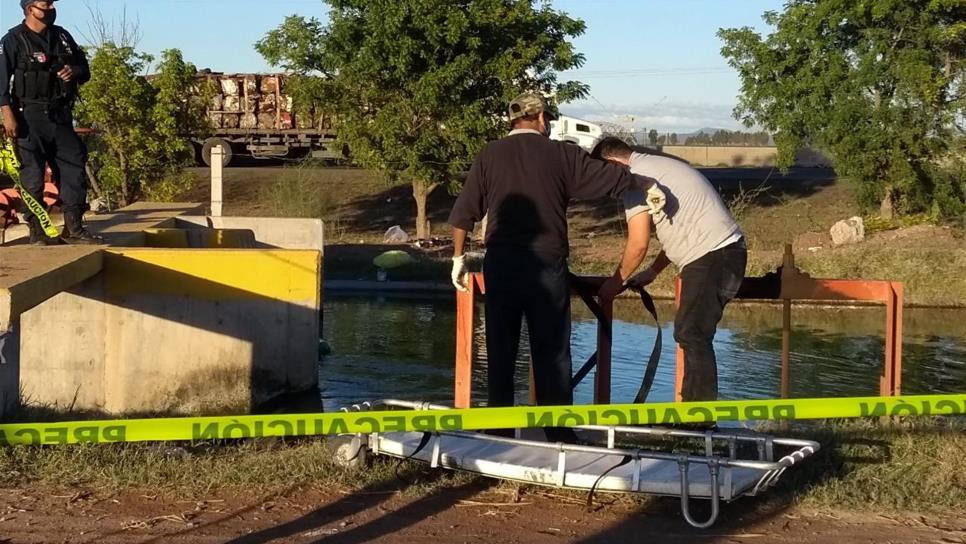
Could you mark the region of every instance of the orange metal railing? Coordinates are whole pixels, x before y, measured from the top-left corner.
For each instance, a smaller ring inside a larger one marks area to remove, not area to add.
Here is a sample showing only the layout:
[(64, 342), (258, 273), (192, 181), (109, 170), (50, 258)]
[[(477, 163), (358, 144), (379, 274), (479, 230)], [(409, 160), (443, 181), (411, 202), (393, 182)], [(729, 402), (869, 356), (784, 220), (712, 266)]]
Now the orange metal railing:
[[(879, 396), (898, 396), (901, 392), (901, 378), (903, 286), (900, 282), (872, 280), (815, 279), (795, 268), (791, 246), (786, 246), (782, 267), (777, 271), (761, 277), (745, 278), (736, 298), (783, 300), (783, 327), (781, 361), (781, 398), (790, 396), (790, 374), (791, 304), (793, 300), (832, 301), (869, 301), (885, 304), (885, 340), (884, 361), (880, 382)], [(454, 407), (467, 409), (471, 404), (473, 356), (473, 331), (475, 303), (477, 294), (486, 295), (485, 282), (482, 273), (471, 273), (469, 277), (469, 293), (457, 292), (455, 394)], [(611, 399), (611, 339), (604, 324), (598, 322), (597, 356), (598, 360), (595, 374), (594, 399), (595, 404), (608, 404)], [(684, 353), (678, 346), (676, 358), (675, 399), (680, 400), (684, 369)], [(613, 301), (597, 299), (606, 318), (611, 321), (613, 313)], [(581, 282), (590, 285), (599, 286), (607, 277), (580, 277)], [(676, 283), (676, 306), (680, 301), (680, 279)]]

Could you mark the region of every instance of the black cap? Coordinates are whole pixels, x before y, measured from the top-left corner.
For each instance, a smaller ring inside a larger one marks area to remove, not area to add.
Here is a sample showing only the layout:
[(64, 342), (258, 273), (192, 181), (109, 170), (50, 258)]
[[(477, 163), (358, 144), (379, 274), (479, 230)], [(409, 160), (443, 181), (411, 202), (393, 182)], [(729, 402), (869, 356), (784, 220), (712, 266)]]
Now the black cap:
[[(38, 0), (20, 0), (20, 3), (21, 9), (24, 9)], [(49, 0), (52, 1), (57, 1), (55, 0)]]

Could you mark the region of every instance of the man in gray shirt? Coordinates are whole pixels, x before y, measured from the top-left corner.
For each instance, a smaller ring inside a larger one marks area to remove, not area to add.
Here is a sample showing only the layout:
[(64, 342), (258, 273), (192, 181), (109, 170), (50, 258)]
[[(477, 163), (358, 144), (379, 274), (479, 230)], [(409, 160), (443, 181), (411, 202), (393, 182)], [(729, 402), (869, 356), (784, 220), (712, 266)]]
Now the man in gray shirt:
[[(679, 268), (681, 280), (680, 304), (675, 318), (674, 337), (684, 350), (685, 364), (681, 395), (684, 401), (716, 400), (718, 392), (716, 361), (712, 342), (725, 305), (736, 295), (744, 277), (747, 253), (742, 231), (715, 189), (702, 174), (682, 161), (668, 157), (634, 152), (628, 144), (616, 138), (605, 138), (596, 147), (593, 156), (630, 167), (631, 173), (654, 179), (667, 200), (652, 206), (647, 194), (638, 189), (626, 192), (623, 197), (628, 225), (628, 239), (620, 266), (613, 276), (601, 289), (600, 297), (614, 297), (627, 285), (643, 286), (651, 283), (671, 262)], [(663, 249), (650, 266), (635, 276), (631, 276), (646, 256), (652, 226)]]

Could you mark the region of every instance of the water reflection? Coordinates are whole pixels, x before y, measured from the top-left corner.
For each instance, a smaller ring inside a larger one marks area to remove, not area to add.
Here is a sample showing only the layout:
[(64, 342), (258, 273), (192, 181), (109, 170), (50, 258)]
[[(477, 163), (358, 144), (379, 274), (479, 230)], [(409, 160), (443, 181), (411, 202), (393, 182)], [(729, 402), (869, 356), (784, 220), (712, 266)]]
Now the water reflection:
[[(451, 297), (413, 299), (370, 296), (365, 298), (333, 298), (325, 302), (324, 334), (334, 351), (320, 366), (320, 382), (326, 411), (363, 400), (391, 397), (451, 404), (453, 396), (453, 362), (455, 347), (455, 306)], [(877, 394), (883, 358), (884, 313), (881, 308), (847, 309), (794, 308), (790, 381), (793, 397), (867, 395)], [(781, 309), (770, 305), (734, 305), (726, 312), (714, 344), (719, 358), (720, 386), (723, 398), (767, 398), (777, 396), (780, 381)], [(906, 310), (902, 392), (914, 394), (966, 391), (966, 310)], [(656, 331), (636, 303), (622, 300), (615, 308), (612, 401), (630, 403), (639, 387)], [(660, 366), (649, 401), (673, 400), (674, 350), (671, 319), (674, 308), (667, 304), (659, 306), (665, 340)], [(596, 322), (575, 304), (573, 350), (575, 371), (593, 351), (596, 343)], [(485, 352), (482, 317), (475, 324), (474, 403), (485, 401)], [(527, 367), (529, 356), (525, 330), (518, 360), (517, 400), (523, 404), (527, 397)], [(593, 401), (593, 371), (574, 392), (578, 404)]]

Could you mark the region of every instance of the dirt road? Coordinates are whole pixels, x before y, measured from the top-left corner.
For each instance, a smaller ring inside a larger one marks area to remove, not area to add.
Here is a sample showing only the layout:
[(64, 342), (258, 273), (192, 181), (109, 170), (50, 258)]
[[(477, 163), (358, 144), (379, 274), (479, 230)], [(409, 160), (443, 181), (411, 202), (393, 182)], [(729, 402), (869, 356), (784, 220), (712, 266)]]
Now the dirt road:
[(464, 543), (684, 543), (747, 543), (754, 544), (823, 543), (966, 543), (966, 520), (956, 518), (894, 517), (871, 514), (832, 514), (783, 508), (752, 499), (723, 508), (720, 523), (706, 531), (692, 529), (679, 517), (677, 500), (663, 499), (643, 503), (603, 496), (597, 509), (589, 513), (579, 499), (531, 489), (516, 498), (513, 488), (477, 481), (420, 496), (382, 490), (353, 493), (298, 489), (259, 497), (256, 492), (220, 496), (201, 501), (143, 492), (106, 493), (83, 490), (59, 493), (41, 489), (0, 489), (0, 543), (123, 543), (184, 542), (249, 544), (275, 542), (296, 543), (431, 542), (435, 544)]

